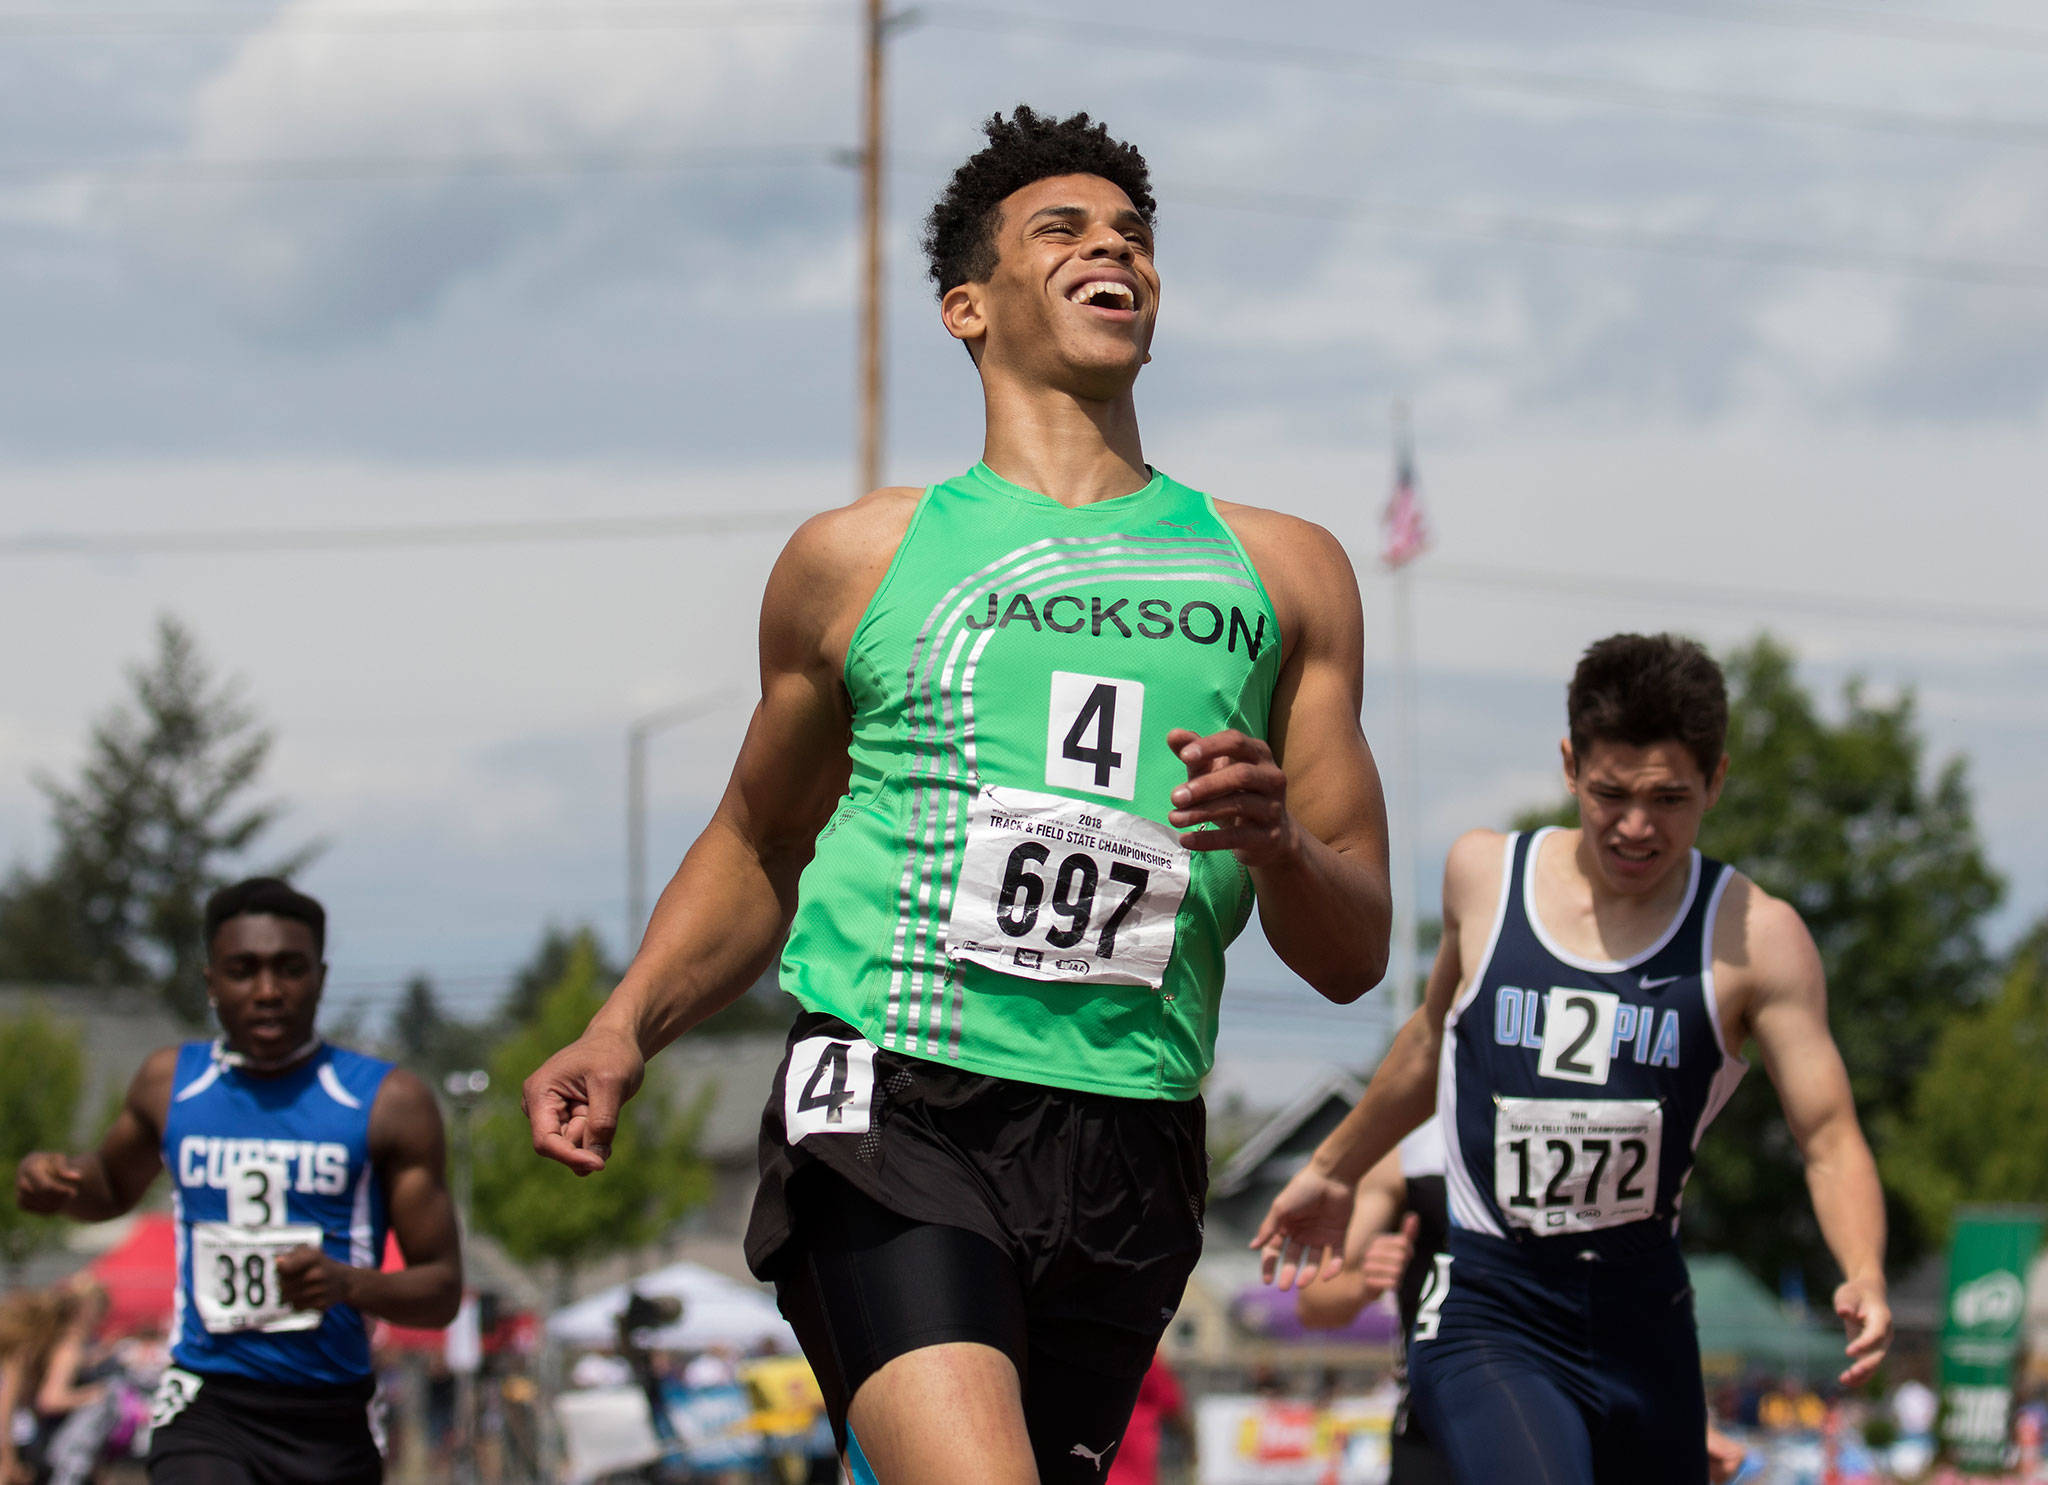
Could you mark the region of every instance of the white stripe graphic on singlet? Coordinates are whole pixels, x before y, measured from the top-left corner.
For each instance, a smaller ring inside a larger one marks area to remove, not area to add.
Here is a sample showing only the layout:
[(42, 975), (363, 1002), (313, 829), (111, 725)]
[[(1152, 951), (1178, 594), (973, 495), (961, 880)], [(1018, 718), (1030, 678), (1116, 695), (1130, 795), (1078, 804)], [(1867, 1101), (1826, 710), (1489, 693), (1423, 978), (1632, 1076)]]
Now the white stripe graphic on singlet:
[(204, 1093), (220, 1078), (221, 1066), (218, 1062), (210, 1062), (206, 1070), (174, 1095), (173, 1102), (183, 1102)]
[[(909, 970), (913, 995), (937, 979), (942, 1007), (946, 980), (952, 978), (951, 1055), (958, 1055), (964, 997), (950, 966), (942, 965), (941, 925), (950, 912), (955, 878), (954, 844), (978, 780), (974, 764), (973, 675), (988, 642), (999, 629), (999, 623), (983, 630), (960, 682), (960, 721), (952, 723), (951, 663), (941, 689), (948, 708), (945, 730), (929, 737), (935, 747), (946, 746), (943, 777), (935, 767), (921, 774), (912, 804), (918, 829), (907, 833), (928, 853), (935, 852), (931, 836), (939, 823), (933, 797), (936, 788), (945, 791), (945, 833), (932, 858), (919, 869), (920, 886), (935, 868), (938, 875), (936, 901), (919, 891), (915, 900), (921, 912), (906, 947), (900, 915), (896, 942), (900, 956), (894, 967), (885, 1045), (894, 1037), (902, 972)], [(1118, 536), (1087, 550), (1039, 555), (1019, 565), (1021, 569), (1035, 568), (1024, 596), (1033, 600), (1065, 584), (1053, 580), (1086, 573), (1107, 577), (1161, 581), (1211, 581), (1256, 591), (1241, 562), (1227, 544), (1216, 540), (1217, 553), (1189, 554), (1184, 543), (1149, 542), (1173, 551), (1141, 550), (1134, 558), (1123, 543), (1134, 539)], [(976, 594), (958, 600), (941, 628), (941, 635), (964, 620)], [(927, 1022), (926, 1049), (937, 1051), (938, 1026)], [(922, 695), (926, 732), (932, 717), (931, 692), (926, 687)], [(1194, 571), (1161, 571), (1158, 566), (1195, 567)], [(910, 893), (899, 893), (900, 906), (909, 908)], [(912, 862), (906, 861), (906, 887)]]
[[(935, 787), (947, 792), (948, 846), (956, 830), (962, 790), (971, 798), (973, 784), (971, 715), (963, 710), (964, 744), (956, 740), (944, 756), (944, 775), (937, 770), (940, 754), (924, 751), (924, 743), (937, 750), (947, 739), (937, 730), (931, 679), (935, 650), (928, 644), (936, 627), (940, 638), (963, 622), (983, 584), (1077, 557), (1120, 553), (1123, 562), (1102, 563), (1106, 567), (1168, 561), (1177, 565), (1199, 561), (1211, 553), (1189, 551), (1190, 546), (1222, 549), (1237, 571), (1243, 571), (1228, 543), (1217, 539), (1161, 539), (1108, 534), (1099, 537), (1046, 539), (1017, 550), (950, 590), (933, 609), (915, 642), (906, 680), (906, 711), (914, 747), (912, 816), (905, 833), (907, 856), (899, 894), (899, 921), (892, 948), (892, 974), (884, 1043), (895, 1043), (905, 972), (913, 964), (932, 969), (932, 926), (920, 917), (914, 939), (906, 946), (905, 937), (912, 916), (915, 852), (932, 850), (930, 835), (937, 824), (932, 798)], [(975, 648), (975, 660), (997, 629), (985, 630)], [(940, 889), (944, 905), (950, 906), (950, 869)], [(962, 1003), (956, 986), (955, 1011)]]
[[(1736, 873), (1724, 865), (1710, 893), (1702, 930), (1702, 997), (1721, 1058), (1704, 1105), (1691, 1137), (1691, 1148), (1696, 1152), (1709, 1126), (1736, 1090), (1749, 1065), (1739, 1054), (1728, 1049), (1720, 1016), (1714, 974), (1714, 941), (1717, 919), (1723, 897)], [(1678, 1209), (1692, 1172), (1690, 1167), (1674, 1198), (1673, 1231), (1677, 1231)]]
[(1456, 1076), (1456, 1032), (1463, 1013), (1480, 991), (1490, 970), (1510, 910), (1516, 835), (1507, 835), (1502, 852), (1502, 876), (1493, 923), (1481, 959), (1467, 985), (1447, 1013), (1440, 1043), (1437, 1113), (1445, 1146), (1445, 1178), (1451, 1225), (1500, 1237), (1505, 1235), (1472, 1177), (1462, 1149), (1458, 1119), (1458, 1090)]
[[(972, 685), (963, 677), (962, 741), (948, 736), (956, 731), (952, 703), (952, 661), (958, 654), (958, 641), (948, 648), (947, 638), (963, 621), (982, 588), (1000, 585), (1001, 580), (1077, 557), (1119, 554), (1134, 567), (1163, 560), (1177, 565), (1198, 564), (1214, 550), (1228, 557), (1236, 571), (1244, 571), (1229, 543), (1221, 538), (1157, 538), (1110, 533), (1091, 537), (1045, 538), (1014, 550), (956, 584), (934, 605), (913, 642), (905, 676), (905, 705), (913, 782), (904, 836), (906, 857), (898, 891), (898, 918), (891, 949), (892, 968), (883, 1035), (884, 1044), (896, 1046), (906, 980), (922, 1004), (936, 965), (931, 952), (930, 906), (950, 907), (951, 864), (942, 854), (938, 905), (925, 895), (938, 820), (935, 792), (944, 791), (947, 847), (956, 833), (964, 794), (971, 800), (974, 781), (971, 708), (963, 702)], [(935, 694), (932, 675), (941, 649), (947, 650), (946, 671)], [(961, 998), (956, 984), (952, 1017), (956, 1049)], [(995, 629), (983, 632), (970, 659), (969, 672)], [(947, 703), (943, 723), (939, 715), (939, 697)]]
[(324, 1091), (340, 1105), (356, 1111), (362, 1107), (361, 1101), (347, 1090), (340, 1080), (331, 1062), (323, 1062), (316, 1077)]
[(358, 1177), (352, 1208), (350, 1235), (351, 1265), (357, 1267), (373, 1267), (381, 1256), (374, 1252), (374, 1233), (370, 1217), (370, 1185), (373, 1174), (367, 1152)]
[(174, 1171), (171, 1192), (171, 1204), (173, 1221), (175, 1274), (172, 1315), (169, 1335), (170, 1343), (173, 1347), (182, 1342), (186, 1315), (186, 1294), (189, 1283), (187, 1227), (181, 1190)]
[[(1034, 602), (1048, 593), (1069, 585), (1059, 579), (1086, 572), (1100, 579), (1140, 577), (1155, 582), (1207, 581), (1256, 590), (1247, 577), (1229, 575), (1244, 572), (1241, 563), (1233, 562), (1206, 570), (1161, 572), (1146, 568), (1135, 569), (1124, 559), (1099, 562), (1078, 563), (1032, 575), (1035, 585), (1025, 595)], [(949, 808), (946, 837), (940, 854), (942, 887), (938, 911), (928, 924), (933, 949), (943, 958), (944, 944), (936, 942), (941, 925), (949, 919), (956, 882), (954, 851), (955, 820)], [(971, 756), (974, 733), (972, 695), (974, 672), (987, 639), (996, 631), (991, 629), (977, 646), (963, 681), (964, 743)], [(960, 1037), (958, 1014), (962, 1002), (956, 975), (955, 1009), (950, 1054), (957, 1057)], [(971, 782), (976, 777), (970, 762), (968, 777)], [(1175, 566), (1185, 565), (1186, 558), (1175, 558)]]

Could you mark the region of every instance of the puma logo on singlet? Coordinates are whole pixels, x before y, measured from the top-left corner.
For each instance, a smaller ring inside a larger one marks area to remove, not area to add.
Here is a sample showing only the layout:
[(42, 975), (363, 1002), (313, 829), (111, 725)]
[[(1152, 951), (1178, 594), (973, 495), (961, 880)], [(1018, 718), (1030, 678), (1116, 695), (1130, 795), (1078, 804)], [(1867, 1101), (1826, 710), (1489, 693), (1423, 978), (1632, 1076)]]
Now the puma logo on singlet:
[(1162, 518), (1156, 523), (1191, 533), (1196, 533), (1197, 529), (1194, 525), (1173, 522)]
[(1106, 1457), (1114, 1446), (1114, 1440), (1111, 1445), (1107, 1445), (1100, 1451), (1091, 1450), (1084, 1444), (1076, 1443), (1070, 1451), (1070, 1455), (1087, 1459), (1099, 1470), (1103, 1469)]

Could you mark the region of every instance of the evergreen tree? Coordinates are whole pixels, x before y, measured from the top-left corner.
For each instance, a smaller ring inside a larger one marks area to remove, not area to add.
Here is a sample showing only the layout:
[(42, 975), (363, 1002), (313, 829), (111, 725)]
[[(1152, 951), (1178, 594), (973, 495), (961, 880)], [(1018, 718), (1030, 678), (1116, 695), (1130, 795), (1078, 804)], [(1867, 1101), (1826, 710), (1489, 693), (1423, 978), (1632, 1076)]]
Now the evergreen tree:
[[(282, 812), (278, 804), (249, 802), (273, 742), (232, 683), (217, 683), (187, 629), (168, 616), (158, 623), (156, 657), (129, 672), (132, 694), (94, 726), (86, 761), (75, 784), (37, 780), (50, 805), (56, 845), (52, 860), (40, 873), (18, 865), (0, 894), (0, 979), (104, 985), (156, 983), (173, 1011), (196, 1024), (204, 1015), (202, 916), (206, 895), (245, 871), (246, 858)], [(283, 876), (302, 866), (313, 853), (310, 848), (262, 869)]]

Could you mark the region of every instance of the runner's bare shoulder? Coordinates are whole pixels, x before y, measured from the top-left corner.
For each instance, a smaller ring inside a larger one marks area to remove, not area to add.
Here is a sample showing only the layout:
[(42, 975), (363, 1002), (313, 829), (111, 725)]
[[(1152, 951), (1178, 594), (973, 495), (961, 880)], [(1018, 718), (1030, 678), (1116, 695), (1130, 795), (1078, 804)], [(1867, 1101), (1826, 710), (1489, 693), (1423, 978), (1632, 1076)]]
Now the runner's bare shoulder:
[(1507, 836), (1491, 829), (1472, 829), (1457, 837), (1447, 854), (1444, 879), (1444, 905), (1447, 912), (1461, 921), (1491, 921), (1505, 872), (1504, 849)]
[(1307, 519), (1271, 509), (1217, 500), (1217, 511), (1242, 543), (1276, 607), (1286, 641), (1285, 652), (1292, 656), (1301, 625), (1316, 618), (1350, 614), (1356, 627), (1359, 601), (1356, 577), (1342, 543), (1329, 530)]
[(880, 584), (904, 537), (923, 491), (916, 487), (883, 487), (842, 506), (812, 516), (789, 538), (770, 577), (763, 605), (763, 650), (772, 649), (775, 638), (803, 634), (828, 654), (842, 659), (854, 628)]
[(181, 1048), (175, 1044), (153, 1050), (139, 1066), (126, 1095), (125, 1107), (145, 1119), (159, 1135), (167, 1118)]

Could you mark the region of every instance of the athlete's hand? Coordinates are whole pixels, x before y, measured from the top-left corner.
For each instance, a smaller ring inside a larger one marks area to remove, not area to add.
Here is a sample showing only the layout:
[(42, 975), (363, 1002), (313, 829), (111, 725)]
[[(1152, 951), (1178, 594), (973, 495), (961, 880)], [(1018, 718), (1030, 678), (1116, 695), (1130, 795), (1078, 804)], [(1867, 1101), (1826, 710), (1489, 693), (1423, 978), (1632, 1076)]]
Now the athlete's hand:
[(1323, 1174), (1311, 1163), (1298, 1172), (1275, 1198), (1249, 1247), (1262, 1252), (1261, 1279), (1284, 1290), (1333, 1277), (1342, 1271), (1345, 1241), (1351, 1217), (1356, 1188)]
[(352, 1280), (357, 1270), (328, 1256), (317, 1247), (301, 1244), (279, 1255), (275, 1263), (280, 1297), (295, 1310), (321, 1310), (350, 1303)]
[(1706, 1445), (1711, 1485), (1726, 1485), (1737, 1478), (1747, 1457), (1747, 1450), (1743, 1445), (1721, 1433), (1709, 1423), (1706, 1434)]
[(1188, 782), (1172, 790), (1168, 824), (1182, 832), (1181, 843), (1192, 850), (1231, 850), (1246, 867), (1273, 866), (1292, 859), (1301, 850), (1298, 828), (1286, 805), (1286, 779), (1266, 742), (1231, 729), (1204, 737), (1186, 729), (1172, 729), (1165, 740), (1188, 770)]
[(593, 1025), (576, 1041), (552, 1056), (526, 1080), (522, 1090), (522, 1107), (530, 1122), (534, 1151), (567, 1166), (580, 1176), (602, 1171), (609, 1158), (621, 1107), (641, 1085), (646, 1064), (633, 1037)]
[(1846, 1349), (1852, 1364), (1839, 1375), (1840, 1384), (1853, 1388), (1868, 1379), (1882, 1362), (1890, 1343), (1892, 1331), (1892, 1317), (1883, 1280), (1846, 1280), (1834, 1293), (1834, 1310), (1844, 1323), (1849, 1340)]
[(1397, 1286), (1412, 1257), (1421, 1221), (1416, 1213), (1409, 1212), (1398, 1230), (1375, 1235), (1366, 1247), (1360, 1272), (1372, 1299)]
[(83, 1174), (65, 1154), (50, 1152), (33, 1152), (23, 1157), (17, 1169), (16, 1186), (17, 1205), (24, 1211), (44, 1215), (59, 1214), (80, 1188)]

